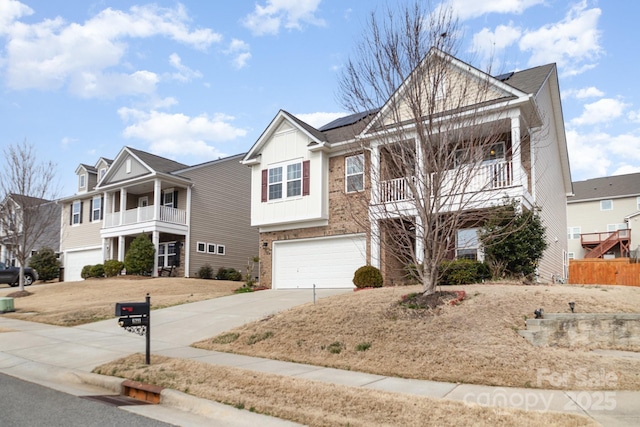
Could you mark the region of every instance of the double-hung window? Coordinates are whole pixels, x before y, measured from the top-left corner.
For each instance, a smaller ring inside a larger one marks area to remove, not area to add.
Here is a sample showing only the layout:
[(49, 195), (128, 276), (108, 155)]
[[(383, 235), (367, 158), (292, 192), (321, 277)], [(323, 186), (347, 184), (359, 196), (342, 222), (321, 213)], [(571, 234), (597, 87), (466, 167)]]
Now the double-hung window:
[(467, 229), (461, 229), (457, 230), (456, 249), (456, 257), (460, 259), (467, 259), (476, 260), (478, 259), (480, 244), (477, 228), (469, 228)]
[(580, 239), (581, 231), (581, 227), (568, 227), (568, 231), (567, 235), (568, 239)]
[(364, 153), (352, 156), (346, 157), (346, 161), (345, 168), (346, 172), (345, 176), (346, 182), (346, 193), (362, 191), (364, 188)]
[(80, 201), (74, 201), (72, 205), (72, 217), (71, 224), (73, 225), (82, 223), (81, 222), (81, 208), (82, 206)]
[(102, 204), (102, 200), (100, 196), (97, 196), (92, 199), (91, 214), (91, 221), (97, 221), (101, 220)]
[(272, 167), (268, 169), (268, 201), (298, 197), (303, 195), (303, 161), (297, 161)]

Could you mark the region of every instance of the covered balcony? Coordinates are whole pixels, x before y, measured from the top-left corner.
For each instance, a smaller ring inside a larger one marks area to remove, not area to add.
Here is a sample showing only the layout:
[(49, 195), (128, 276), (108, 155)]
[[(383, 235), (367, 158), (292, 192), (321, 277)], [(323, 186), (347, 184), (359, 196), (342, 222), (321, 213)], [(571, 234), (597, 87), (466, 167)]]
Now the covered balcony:
[[(144, 206), (125, 210), (122, 216), (120, 212), (108, 213), (105, 215), (104, 228), (108, 228), (145, 223), (156, 220), (155, 215), (155, 208), (152, 204), (151, 206)], [(159, 206), (159, 213), (157, 221), (173, 224), (182, 225), (186, 225), (186, 210), (165, 206)]]

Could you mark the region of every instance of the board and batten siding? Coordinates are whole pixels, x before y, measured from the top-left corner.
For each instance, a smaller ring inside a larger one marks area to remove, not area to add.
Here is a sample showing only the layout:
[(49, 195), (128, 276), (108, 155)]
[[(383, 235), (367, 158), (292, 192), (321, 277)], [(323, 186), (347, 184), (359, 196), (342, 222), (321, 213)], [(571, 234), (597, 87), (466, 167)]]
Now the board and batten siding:
[[(252, 207), (251, 218), (253, 226), (265, 226), (328, 219), (327, 176), (327, 160), (324, 154), (317, 152), (310, 152), (308, 146), (311, 141), (308, 136), (285, 121), (265, 145), (261, 153), (260, 163), (251, 167), (253, 179), (251, 183), (252, 195)], [(309, 195), (290, 199), (262, 202), (262, 171), (271, 167), (291, 161), (301, 161), (310, 161), (310, 188)]]
[[(193, 183), (191, 198), (190, 254), (189, 277), (195, 277), (199, 269), (206, 264), (212, 266), (214, 275), (220, 267), (234, 268), (245, 274), (248, 258), (259, 255), (258, 230), (250, 225), (251, 197), (251, 169), (239, 163), (241, 157), (235, 156), (230, 158), (191, 168), (179, 173), (179, 175), (190, 179)], [(225, 255), (221, 255), (197, 252), (197, 242), (225, 246)], [(185, 195), (179, 203), (187, 202)]]
[(551, 114), (553, 110), (551, 89), (548, 81), (536, 97), (536, 101), (542, 114), (543, 126), (533, 132), (532, 137), (534, 149), (535, 191), (534, 196), (535, 204), (541, 208), (540, 217), (546, 229), (546, 237), (548, 244), (538, 268), (539, 277), (542, 282), (551, 282), (554, 275), (564, 276), (563, 270), (564, 266), (563, 255), (567, 248), (567, 216), (566, 212), (567, 191), (564, 184), (567, 178), (563, 175), (562, 161), (557, 131), (563, 129), (563, 124), (555, 123), (555, 116)]

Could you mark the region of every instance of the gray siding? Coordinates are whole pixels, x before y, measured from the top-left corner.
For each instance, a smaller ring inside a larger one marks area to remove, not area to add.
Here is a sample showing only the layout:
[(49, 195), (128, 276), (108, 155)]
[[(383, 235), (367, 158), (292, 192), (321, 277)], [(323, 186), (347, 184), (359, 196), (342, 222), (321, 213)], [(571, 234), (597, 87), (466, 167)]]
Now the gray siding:
[(535, 179), (535, 204), (541, 208), (540, 216), (546, 229), (546, 235), (549, 246), (545, 252), (539, 266), (540, 281), (550, 282), (554, 274), (563, 276), (563, 250), (567, 251), (567, 225), (566, 194), (564, 186), (565, 179), (563, 175), (562, 164), (557, 132), (563, 126), (555, 123), (555, 118), (552, 114), (553, 109), (549, 84), (548, 82), (540, 93), (536, 100), (542, 113), (544, 126), (533, 134), (535, 149), (534, 157)]
[[(240, 158), (234, 157), (227, 160), (223, 160), (190, 169), (178, 174), (193, 180), (191, 207), (190, 256), (189, 276), (194, 278), (200, 267), (208, 263), (212, 266), (215, 274), (220, 267), (231, 267), (239, 270), (244, 274), (248, 258), (259, 254), (258, 229), (250, 226), (251, 169), (239, 163)], [(225, 245), (226, 255), (217, 255), (197, 252), (197, 242)], [(180, 206), (187, 201), (182, 190), (179, 201)]]
[(93, 196), (86, 198), (77, 198), (83, 202), (82, 215), (82, 223), (77, 225), (70, 225), (70, 215), (71, 207), (73, 202), (63, 203), (62, 208), (61, 216), (60, 247), (61, 251), (78, 248), (99, 246), (102, 242), (100, 235), (100, 229), (102, 225), (102, 221), (90, 222), (90, 204)]

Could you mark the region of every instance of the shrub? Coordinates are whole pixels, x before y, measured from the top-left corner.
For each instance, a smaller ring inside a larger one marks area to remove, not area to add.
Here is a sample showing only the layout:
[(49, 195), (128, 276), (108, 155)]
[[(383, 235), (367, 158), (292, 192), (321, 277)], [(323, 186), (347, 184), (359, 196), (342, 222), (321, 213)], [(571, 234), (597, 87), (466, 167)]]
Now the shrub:
[(536, 209), (529, 211), (520, 211), (517, 207), (517, 203), (505, 201), (504, 205), (495, 209), (489, 219), (480, 231), (480, 239), (485, 249), (485, 257), (495, 267), (501, 267), (495, 269), (494, 274), (500, 274), (505, 273), (512, 276), (529, 276), (533, 274), (548, 245), (546, 238), (546, 229)]
[(210, 264), (204, 264), (204, 265), (200, 267), (197, 273), (197, 276), (202, 279), (212, 279), (213, 277), (213, 269)]
[(220, 267), (218, 270), (216, 277), (219, 280), (242, 281), (242, 276), (241, 272), (238, 271), (233, 268)]
[(483, 280), (490, 277), (489, 269), (487, 265), (481, 262), (475, 260), (461, 259), (451, 261), (445, 260), (440, 265), (440, 285), (457, 285), (475, 283), (481, 282)]
[(60, 271), (60, 263), (56, 256), (55, 252), (50, 248), (42, 248), (29, 259), (29, 266), (37, 271), (40, 280), (45, 281), (51, 280), (59, 277)]
[(102, 264), (97, 264), (90, 267), (90, 276), (95, 278), (104, 277), (105, 272), (104, 269), (104, 265)]
[(124, 263), (120, 261), (116, 260), (107, 260), (104, 264), (104, 275), (107, 277), (113, 277), (119, 275), (121, 271), (122, 271), (124, 267)]
[(379, 269), (375, 267), (371, 266), (362, 266), (356, 270), (353, 280), (354, 285), (358, 288), (375, 287), (373, 288), (382, 287), (383, 283), (382, 275)]
[(91, 275), (91, 271), (92, 265), (86, 265), (82, 268), (81, 272), (81, 276), (84, 280), (85, 279), (92, 277)]
[(153, 268), (155, 256), (155, 249), (153, 244), (146, 234), (141, 234), (133, 240), (125, 257), (124, 264), (128, 274), (136, 274), (138, 275), (149, 274)]

